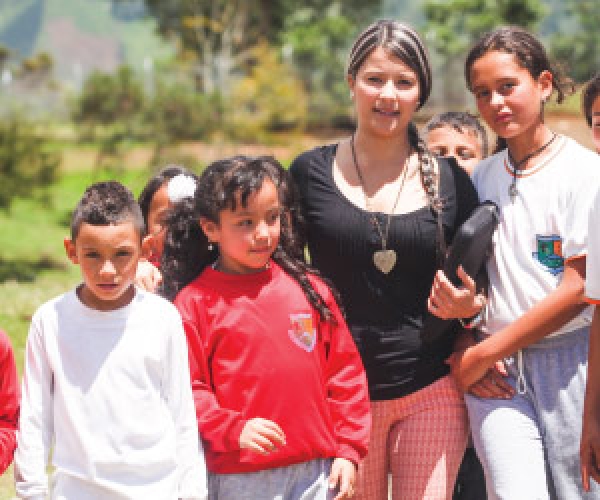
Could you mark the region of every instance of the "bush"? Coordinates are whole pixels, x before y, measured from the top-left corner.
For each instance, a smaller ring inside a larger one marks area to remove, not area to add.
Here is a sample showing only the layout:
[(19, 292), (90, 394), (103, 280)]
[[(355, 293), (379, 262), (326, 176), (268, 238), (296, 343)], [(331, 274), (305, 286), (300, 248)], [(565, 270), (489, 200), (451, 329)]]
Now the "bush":
[(98, 72), (93, 72), (84, 83), (82, 91), (75, 104), (73, 115), (74, 122), (85, 123), (89, 125), (108, 125), (118, 121), (129, 123), (141, 112), (145, 100), (145, 96), (142, 84), (136, 77), (132, 69), (127, 66), (122, 66), (114, 75)]
[(269, 133), (281, 131), (300, 131), (304, 129), (307, 113), (307, 96), (301, 81), (296, 77), (293, 68), (281, 62), (276, 51), (266, 45), (260, 45), (253, 49), (255, 63), (247, 76), (236, 83), (232, 88), (231, 97), (228, 101), (226, 122), (228, 132), (234, 139), (245, 140), (268, 140)]
[(44, 139), (35, 134), (33, 126), (16, 115), (0, 122), (0, 184), (0, 209), (9, 209), (13, 199), (19, 197), (29, 197), (34, 196), (55, 181), (60, 159), (59, 153), (48, 151), (47, 146)]
[(144, 121), (152, 132), (153, 140), (161, 140), (167, 143), (179, 140), (197, 140), (207, 137), (221, 125), (223, 114), (222, 100), (219, 94), (200, 94), (190, 87), (180, 83), (170, 85), (159, 85), (154, 98), (148, 102), (144, 115)]

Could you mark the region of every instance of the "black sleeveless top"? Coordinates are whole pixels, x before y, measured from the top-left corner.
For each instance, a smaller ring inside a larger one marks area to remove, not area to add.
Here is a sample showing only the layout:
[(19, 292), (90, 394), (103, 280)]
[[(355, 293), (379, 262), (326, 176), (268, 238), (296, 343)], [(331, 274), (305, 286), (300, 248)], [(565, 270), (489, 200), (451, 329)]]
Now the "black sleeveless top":
[[(452, 332), (434, 344), (423, 343), (421, 333), (427, 306), (427, 301), (438, 264), (437, 222), (435, 213), (427, 206), (406, 214), (392, 215), (387, 247), (396, 250), (397, 262), (389, 274), (383, 274), (373, 265), (373, 253), (381, 249), (381, 238), (370, 218), (370, 213), (356, 206), (341, 193), (333, 179), (333, 165), (337, 144), (317, 148), (299, 155), (291, 165), (291, 173), (300, 192), (308, 231), (308, 244), (312, 265), (333, 282), (341, 294), (349, 326), (365, 366), (372, 400), (390, 400), (410, 394), (430, 384), (447, 374), (449, 370), (444, 361), (451, 353), (454, 339)], [(446, 241), (450, 244), (457, 228), (466, 220), (478, 203), (478, 197), (469, 177), (454, 161), (438, 159), (440, 170), (440, 196), (443, 202), (442, 219)], [(380, 226), (385, 229), (387, 214), (377, 213)]]

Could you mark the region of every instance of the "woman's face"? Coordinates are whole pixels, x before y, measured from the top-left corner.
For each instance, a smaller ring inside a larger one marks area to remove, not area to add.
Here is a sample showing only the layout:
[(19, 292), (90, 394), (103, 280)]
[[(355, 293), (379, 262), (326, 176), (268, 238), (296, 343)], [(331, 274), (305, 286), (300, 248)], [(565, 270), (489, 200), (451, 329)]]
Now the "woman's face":
[(417, 74), (406, 64), (382, 47), (377, 47), (367, 58), (357, 72), (356, 77), (348, 76), (348, 81), (355, 105), (358, 128), (373, 135), (382, 136), (391, 136), (405, 132), (419, 104), (420, 89)]
[(506, 139), (511, 139), (540, 124), (542, 119), (541, 109), (542, 101), (550, 97), (552, 90), (552, 76), (548, 71), (544, 71), (535, 80), (528, 70), (519, 65), (514, 55), (501, 51), (489, 51), (474, 62), (470, 71), (470, 81), (471, 89), (475, 97), (478, 109), (482, 117), (497, 135)]

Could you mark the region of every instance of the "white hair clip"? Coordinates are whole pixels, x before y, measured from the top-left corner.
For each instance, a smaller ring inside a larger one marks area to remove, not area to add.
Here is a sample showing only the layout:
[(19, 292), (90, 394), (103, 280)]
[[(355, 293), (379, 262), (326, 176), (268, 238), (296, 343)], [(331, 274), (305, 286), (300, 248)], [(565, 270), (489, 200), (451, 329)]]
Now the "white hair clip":
[(195, 180), (190, 176), (184, 174), (180, 174), (169, 180), (167, 188), (167, 193), (170, 203), (177, 203), (186, 198), (192, 198), (194, 197), (197, 185)]

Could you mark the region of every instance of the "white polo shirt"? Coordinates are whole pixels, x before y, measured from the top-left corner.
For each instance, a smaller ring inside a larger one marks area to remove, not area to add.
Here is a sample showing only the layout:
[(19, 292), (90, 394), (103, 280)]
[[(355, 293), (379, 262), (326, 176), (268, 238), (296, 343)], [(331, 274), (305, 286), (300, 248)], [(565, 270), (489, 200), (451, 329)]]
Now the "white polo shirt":
[[(488, 333), (497, 332), (519, 318), (556, 288), (562, 279), (565, 261), (588, 254), (588, 214), (593, 197), (600, 183), (600, 156), (583, 147), (570, 138), (560, 137), (557, 148), (552, 155), (533, 168), (517, 174), (517, 194), (512, 201), (508, 191), (514, 176), (506, 149), (479, 163), (472, 177), (481, 201), (490, 200), (496, 203), (500, 210), (499, 225), (493, 239), (493, 251), (487, 265), (490, 284), (488, 301), (484, 314), (484, 331)], [(552, 335), (565, 333), (590, 324), (592, 311), (588, 308)]]

